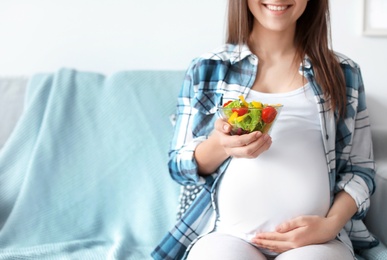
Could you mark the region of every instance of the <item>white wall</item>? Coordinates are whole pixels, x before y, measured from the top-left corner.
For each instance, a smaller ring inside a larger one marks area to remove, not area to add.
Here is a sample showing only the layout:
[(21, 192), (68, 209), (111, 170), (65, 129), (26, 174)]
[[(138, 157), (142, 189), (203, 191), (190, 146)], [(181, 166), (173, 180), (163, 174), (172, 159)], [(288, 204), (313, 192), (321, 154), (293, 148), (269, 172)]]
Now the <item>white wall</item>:
[(224, 38), (224, 30), (225, 0), (70, 0), (0, 0), (0, 75), (9, 74), (29, 74), (39, 71), (51, 71), (64, 66), (87, 70), (109, 73), (124, 69), (185, 69), (192, 58), (221, 44)]
[[(119, 70), (136, 69), (185, 69), (192, 58), (221, 44), (224, 39), (224, 21), (226, 0), (60, 0), (0, 0), (0, 75), (30, 75), (37, 72), (54, 71), (61, 67), (70, 67), (82, 70), (96, 71), (109, 74)], [(387, 128), (387, 122), (383, 114), (387, 113), (386, 101), (387, 97), (387, 38), (363, 37), (362, 32), (362, 0), (331, 0), (333, 46), (336, 50), (349, 56), (361, 65), (369, 101), (369, 106), (372, 113), (371, 119), (374, 126)], [(380, 108), (384, 113), (379, 113)]]
[(381, 37), (375, 37), (363, 36), (362, 32), (363, 22), (362, 16), (363, 12), (363, 0), (331, 0), (331, 12), (332, 28), (333, 48), (338, 51), (350, 57), (360, 65), (367, 94), (367, 104), (370, 110), (371, 122), (373, 128), (382, 131), (387, 132), (387, 69), (387, 36)]

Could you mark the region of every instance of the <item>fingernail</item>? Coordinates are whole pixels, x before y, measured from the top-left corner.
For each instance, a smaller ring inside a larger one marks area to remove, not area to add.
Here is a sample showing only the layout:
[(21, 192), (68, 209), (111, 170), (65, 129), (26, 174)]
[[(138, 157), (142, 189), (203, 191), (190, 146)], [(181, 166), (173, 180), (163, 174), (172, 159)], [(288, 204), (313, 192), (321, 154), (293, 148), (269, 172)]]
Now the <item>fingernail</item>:
[(224, 125), (223, 127), (224, 131), (228, 131), (228, 125)]

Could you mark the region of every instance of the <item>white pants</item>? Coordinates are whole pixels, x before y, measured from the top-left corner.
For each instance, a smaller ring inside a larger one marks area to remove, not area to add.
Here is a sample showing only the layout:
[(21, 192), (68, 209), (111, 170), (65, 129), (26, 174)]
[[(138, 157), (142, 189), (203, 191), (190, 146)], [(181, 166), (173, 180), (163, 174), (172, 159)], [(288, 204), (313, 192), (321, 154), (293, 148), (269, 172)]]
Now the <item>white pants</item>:
[(353, 260), (354, 258), (349, 248), (343, 243), (337, 240), (332, 240), (325, 244), (311, 245), (287, 251), (275, 257), (267, 256), (260, 252), (258, 248), (239, 238), (229, 235), (215, 232), (207, 235), (199, 239), (193, 246), (189, 253), (187, 260), (274, 260), (307, 260), (311, 259), (316, 260)]

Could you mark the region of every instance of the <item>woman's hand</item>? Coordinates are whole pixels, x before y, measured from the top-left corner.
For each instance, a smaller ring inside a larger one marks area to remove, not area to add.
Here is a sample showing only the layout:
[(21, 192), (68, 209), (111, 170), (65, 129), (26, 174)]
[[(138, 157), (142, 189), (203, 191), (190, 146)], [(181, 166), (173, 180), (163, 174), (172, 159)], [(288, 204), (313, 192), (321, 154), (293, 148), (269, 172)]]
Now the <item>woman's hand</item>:
[(296, 248), (308, 245), (325, 243), (335, 238), (340, 231), (351, 217), (356, 213), (357, 209), (356, 203), (348, 193), (344, 191), (341, 191), (336, 194), (332, 207), (328, 211), (327, 217), (311, 216), (302, 216), (283, 223), (276, 228), (275, 232), (261, 233), (258, 234), (250, 241), (260, 247), (268, 249), (274, 252), (281, 253)]
[(297, 248), (308, 245), (325, 243), (335, 238), (341, 229), (336, 227), (337, 226), (334, 222), (334, 218), (330, 218), (315, 216), (302, 216), (283, 223), (276, 228), (275, 232), (261, 233), (258, 234), (250, 241), (259, 247), (264, 248), (277, 253), (282, 253), (291, 249)]
[(213, 134), (218, 138), (220, 144), (223, 148), (227, 155), (237, 158), (255, 158), (265, 151), (269, 149), (272, 143), (271, 137), (267, 134), (263, 134), (260, 132), (253, 132), (249, 134), (239, 135), (230, 136), (231, 126), (227, 122), (219, 118), (215, 123), (215, 130)]
[(211, 136), (205, 141), (199, 144), (196, 148), (194, 156), (198, 165), (198, 170), (200, 175), (204, 175), (211, 174), (230, 156), (238, 158), (255, 158), (265, 151), (268, 150), (272, 143), (271, 138), (269, 135), (256, 132), (239, 136), (230, 136), (231, 127), (227, 122), (219, 118), (215, 123), (214, 130)]

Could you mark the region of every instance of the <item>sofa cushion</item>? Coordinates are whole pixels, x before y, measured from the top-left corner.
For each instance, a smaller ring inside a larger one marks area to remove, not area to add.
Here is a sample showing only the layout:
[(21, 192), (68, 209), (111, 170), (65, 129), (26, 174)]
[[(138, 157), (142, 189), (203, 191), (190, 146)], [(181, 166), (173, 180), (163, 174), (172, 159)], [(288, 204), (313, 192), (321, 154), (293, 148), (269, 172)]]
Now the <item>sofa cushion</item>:
[(0, 78), (0, 121), (1, 125), (0, 130), (0, 149), (1, 149), (13, 130), (22, 112), (25, 92), (27, 82), (29, 78), (22, 76), (18, 77), (4, 77)]
[(169, 117), (176, 110), (176, 97), (185, 72), (175, 71), (136, 71), (118, 72), (108, 77), (100, 74), (64, 69), (55, 73), (33, 75), (27, 87), (25, 108), (13, 132), (0, 154), (0, 259), (146, 259), (175, 221), (178, 199), (179, 187), (169, 176), (167, 163), (169, 145), (173, 132)]
[(383, 206), (386, 205), (387, 191), (387, 162), (385, 161), (377, 160), (376, 173), (375, 182), (376, 180), (376, 190), (371, 199), (371, 206), (369, 211), (366, 217), (365, 222), (370, 231), (374, 234), (385, 244), (387, 244), (387, 207)]
[[(358, 252), (357, 259), (358, 260), (383, 260), (387, 259), (387, 249), (385, 245), (381, 243), (379, 245), (370, 249), (365, 250)], [(360, 254), (360, 258), (359, 256)]]

